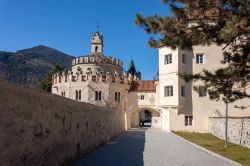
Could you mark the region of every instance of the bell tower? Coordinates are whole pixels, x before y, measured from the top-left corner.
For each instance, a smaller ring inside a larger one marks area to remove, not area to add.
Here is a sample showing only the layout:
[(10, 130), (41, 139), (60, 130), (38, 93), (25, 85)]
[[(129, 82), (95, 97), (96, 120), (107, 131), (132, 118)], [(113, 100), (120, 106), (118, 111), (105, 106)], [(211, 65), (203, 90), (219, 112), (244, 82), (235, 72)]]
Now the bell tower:
[(103, 41), (103, 37), (102, 33), (99, 32), (99, 25), (97, 25), (97, 30), (96, 32), (92, 34), (91, 45), (91, 55), (94, 55), (103, 56), (103, 46), (104, 48)]

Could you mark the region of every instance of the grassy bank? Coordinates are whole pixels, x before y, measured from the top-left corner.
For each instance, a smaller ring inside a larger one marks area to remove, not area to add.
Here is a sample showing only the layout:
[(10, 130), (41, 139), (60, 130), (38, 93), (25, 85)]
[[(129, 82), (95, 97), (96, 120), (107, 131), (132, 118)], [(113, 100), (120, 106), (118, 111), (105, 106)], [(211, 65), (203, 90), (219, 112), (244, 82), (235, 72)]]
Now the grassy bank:
[(224, 140), (222, 140), (216, 137), (211, 134), (207, 133), (198, 133), (180, 132), (176, 132), (174, 133), (196, 144), (214, 152), (232, 160), (233, 160), (246, 166), (250, 166), (250, 149), (243, 147), (240, 146), (235, 144), (229, 143), (227, 148), (224, 147)]

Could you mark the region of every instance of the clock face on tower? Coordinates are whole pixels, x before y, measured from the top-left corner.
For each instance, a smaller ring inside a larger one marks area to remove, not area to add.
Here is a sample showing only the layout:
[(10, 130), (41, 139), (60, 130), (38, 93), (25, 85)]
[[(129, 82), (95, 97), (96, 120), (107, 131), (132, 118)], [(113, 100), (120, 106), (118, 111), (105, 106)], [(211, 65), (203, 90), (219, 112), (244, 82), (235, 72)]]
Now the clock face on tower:
[(155, 103), (155, 99), (154, 95), (151, 95), (149, 98), (149, 100), (150, 104), (154, 104)]

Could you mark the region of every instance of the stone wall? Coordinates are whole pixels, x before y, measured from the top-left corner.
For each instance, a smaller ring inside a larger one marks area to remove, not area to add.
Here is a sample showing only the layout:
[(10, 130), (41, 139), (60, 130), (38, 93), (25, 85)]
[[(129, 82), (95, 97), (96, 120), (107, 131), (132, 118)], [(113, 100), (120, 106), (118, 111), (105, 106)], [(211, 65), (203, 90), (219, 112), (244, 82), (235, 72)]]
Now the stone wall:
[(116, 110), (110, 110), (106, 108), (96, 106), (91, 104), (81, 103), (55, 95), (40, 92), (36, 90), (24, 88), (20, 86), (11, 84), (0, 80), (0, 147), (1, 151), (0, 156), (0, 164), (5, 166), (14, 165), (18, 166), (23, 165), (27, 166), (32, 165), (40, 166), (41, 165), (51, 166), (62, 165), (67, 161), (73, 159), (78, 156), (93, 150), (100, 145), (107, 142), (113, 137), (118, 135), (125, 130), (124, 116), (123, 112)]
[[(250, 148), (250, 117), (230, 117), (228, 120), (228, 140), (233, 143), (234, 143)], [(222, 139), (224, 139), (225, 133), (225, 118), (209, 118), (209, 131), (214, 135)]]

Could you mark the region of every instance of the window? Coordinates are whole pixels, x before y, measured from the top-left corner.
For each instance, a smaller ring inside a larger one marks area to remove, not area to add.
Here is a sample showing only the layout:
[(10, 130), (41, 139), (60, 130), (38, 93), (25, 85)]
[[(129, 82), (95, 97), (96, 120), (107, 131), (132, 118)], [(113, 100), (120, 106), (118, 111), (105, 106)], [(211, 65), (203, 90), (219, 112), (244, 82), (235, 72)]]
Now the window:
[(96, 76), (92, 76), (92, 81), (95, 82), (97, 81)]
[(120, 92), (115, 92), (115, 101), (120, 102)]
[(92, 76), (92, 81), (96, 82), (94, 81), (96, 81), (96, 76)]
[(59, 83), (61, 83), (61, 76), (59, 76)]
[(81, 90), (79, 90), (79, 92), (78, 96), (79, 94), (78, 99), (81, 100)]
[(106, 76), (104, 74), (102, 77), (102, 82), (106, 82)]
[(199, 64), (203, 64), (204, 62), (204, 54), (196, 54), (196, 63)]
[(86, 80), (86, 76), (82, 76), (82, 81), (85, 82)]
[(117, 101), (117, 96), (118, 96), (116, 91), (115, 94), (115, 101)]
[(193, 124), (193, 116), (185, 116), (185, 126), (192, 126)]
[(171, 64), (172, 62), (172, 54), (169, 54), (165, 55), (165, 64)]
[(75, 94), (75, 100), (78, 100), (78, 91), (76, 89)]
[(98, 50), (98, 46), (95, 47), (95, 52), (99, 51)]
[(172, 85), (170, 86), (165, 86), (164, 89), (164, 97), (174, 96), (173, 95), (173, 86)]
[(63, 92), (61, 92), (61, 96), (63, 96)]
[(186, 60), (186, 55), (184, 54), (182, 54), (182, 63), (185, 64)]
[(95, 99), (97, 102), (98, 98), (98, 91), (95, 91)]
[(231, 59), (229, 55), (224, 55), (224, 63), (230, 63)]
[(121, 99), (120, 92), (118, 92), (118, 101), (119, 103)]
[(140, 98), (142, 100), (146, 99), (145, 98), (145, 95), (141, 95)]
[(72, 76), (72, 81), (76, 81), (76, 76)]
[(99, 91), (99, 101), (101, 101), (101, 91)]
[(198, 93), (199, 93), (199, 97), (206, 97), (207, 95), (207, 89), (205, 88), (201, 88)]
[(65, 77), (65, 82), (67, 82), (67, 74)]
[(184, 97), (186, 96), (186, 91), (185, 86), (181, 86), (181, 96)]
[(101, 101), (101, 91), (95, 91), (95, 100), (98, 101), (98, 100)]

